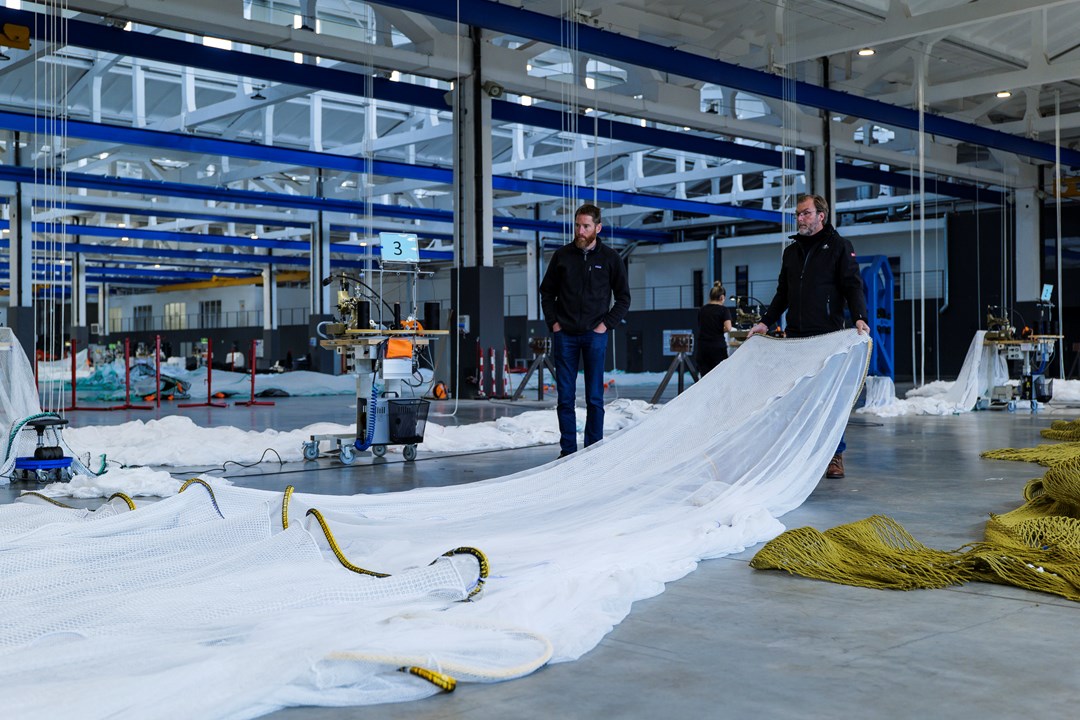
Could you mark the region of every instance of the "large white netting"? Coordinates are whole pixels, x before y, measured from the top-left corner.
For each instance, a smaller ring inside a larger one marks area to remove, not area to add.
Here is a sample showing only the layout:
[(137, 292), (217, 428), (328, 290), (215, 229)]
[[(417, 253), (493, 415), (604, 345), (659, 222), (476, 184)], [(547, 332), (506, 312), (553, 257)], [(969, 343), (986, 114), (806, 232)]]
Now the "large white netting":
[(896, 399), (894, 386), (887, 379), (868, 381), (866, 404), (855, 412), (887, 417), (906, 415), (947, 415), (969, 412), (975, 409), (977, 400), (981, 397), (990, 397), (991, 388), (1008, 383), (1008, 368), (1005, 360), (995, 348), (985, 342), (986, 330), (976, 332), (970, 344), (956, 381), (936, 381), (908, 391), (904, 399)]
[(0, 327), (0, 421), (4, 428), (9, 428), (16, 422), (24, 418), (42, 412), (37, 392), (33, 370), (27, 357), (13, 331), (8, 327)]
[[(34, 506), (40, 526), (27, 527), (28, 511), (21, 505), (0, 507), (0, 526), (18, 516), (19, 530), (0, 536), (4, 613), (0, 638), (0, 675), (6, 678), (5, 712), (19, 718), (171, 717), (247, 718), (290, 704), (348, 705), (414, 699), (439, 691), (433, 684), (397, 669), (412, 665), (470, 681), (497, 681), (525, 675), (548, 661), (571, 661), (595, 646), (628, 612), (633, 601), (657, 594), (703, 559), (721, 556), (772, 538), (784, 529), (776, 517), (799, 505), (816, 485), (842, 434), (868, 365), (869, 340), (853, 331), (797, 340), (753, 339), (694, 386), (634, 427), (570, 457), (525, 472), (469, 485), (345, 497), (282, 493), (193, 485), (177, 496), (130, 511), (95, 517), (73, 509), (63, 521), (52, 507)], [(467, 545), (483, 550), (491, 564), (482, 595), (462, 603), (479, 585), (482, 564), (474, 554), (440, 555)], [(391, 574), (384, 578), (351, 572), (337, 558), (369, 570)], [(334, 539), (326, 537), (311, 509), (318, 509)]]
[[(21, 457), (33, 457), (38, 441), (37, 432), (26, 424), (29, 420), (43, 415), (33, 371), (28, 358), (10, 327), (0, 327), (0, 427), (5, 433), (0, 442), (4, 442), (0, 463), (0, 485), (9, 483), (16, 460)], [(73, 457), (72, 471), (76, 473), (93, 474), (87, 465), (74, 455), (63, 439), (61, 432), (54, 427), (44, 429), (42, 444), (49, 446), (60, 446), (64, 451), (65, 456)]]

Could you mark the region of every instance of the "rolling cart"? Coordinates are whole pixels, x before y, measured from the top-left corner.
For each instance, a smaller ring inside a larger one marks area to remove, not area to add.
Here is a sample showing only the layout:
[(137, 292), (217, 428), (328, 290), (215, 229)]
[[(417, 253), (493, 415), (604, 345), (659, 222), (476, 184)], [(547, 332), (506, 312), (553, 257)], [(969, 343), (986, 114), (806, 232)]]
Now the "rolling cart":
[[(418, 375), (416, 355), (438, 337), (448, 335), (449, 331), (426, 330), (416, 320), (417, 298), (416, 279), (435, 274), (420, 268), (415, 246), (416, 237), (382, 232), (383, 256), (378, 268), (366, 271), (378, 278), (378, 290), (365, 283), (363, 277), (336, 276), (341, 282), (338, 298), (339, 321), (320, 324), (321, 346), (333, 350), (342, 357), (346, 370), (356, 376), (356, 434), (312, 435), (303, 445), (304, 459), (313, 460), (320, 456), (320, 442), (333, 442), (333, 451), (344, 465), (352, 464), (359, 453), (370, 451), (374, 457), (381, 458), (386, 454), (388, 446), (402, 446), (405, 461), (415, 461), (418, 444), (423, 442), (429, 406), (428, 400), (404, 397), (404, 391)], [(382, 286), (384, 276), (401, 276), (408, 282), (412, 312), (403, 322), (397, 304), (392, 308), (383, 300)], [(393, 318), (383, 318), (383, 307), (393, 311)], [(394, 258), (386, 258), (389, 248)]]

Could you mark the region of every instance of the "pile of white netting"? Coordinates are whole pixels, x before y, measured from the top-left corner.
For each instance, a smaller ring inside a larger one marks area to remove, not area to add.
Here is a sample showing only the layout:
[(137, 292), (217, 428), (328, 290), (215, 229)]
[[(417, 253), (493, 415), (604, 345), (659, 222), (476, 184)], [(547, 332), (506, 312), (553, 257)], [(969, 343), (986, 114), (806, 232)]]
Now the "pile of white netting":
[(976, 403), (980, 397), (989, 398), (993, 387), (1007, 384), (1009, 376), (1005, 358), (991, 346), (985, 343), (985, 329), (976, 332), (970, 344), (958, 377), (955, 381), (935, 381), (907, 392), (904, 399), (896, 399), (894, 386), (889, 378), (868, 379), (866, 402), (855, 412), (887, 417), (906, 415), (947, 415), (970, 412), (975, 409)]
[[(248, 718), (288, 705), (352, 705), (413, 699), (441, 691), (434, 683), (398, 668), (417, 667), (463, 681), (499, 681), (527, 674), (547, 662), (570, 661), (586, 652), (629, 613), (631, 604), (692, 571), (700, 559), (719, 557), (769, 539), (784, 530), (777, 518), (800, 504), (816, 486), (840, 439), (869, 361), (869, 340), (851, 331), (814, 338), (783, 340), (755, 337), (695, 385), (636, 426), (571, 456), (528, 471), (477, 483), (377, 495), (331, 496), (277, 493), (194, 484), (176, 496), (129, 511), (120, 498), (95, 513), (22, 503), (0, 507), (0, 594), (5, 612), (0, 623), (0, 676), (5, 677), (4, 714), (20, 718)], [(462, 602), (480, 587), (483, 563), (468, 551), (434, 561), (448, 550), (479, 547), (491, 567), (481, 594)], [(348, 569), (341, 562), (390, 575), (381, 578)], [(318, 510), (335, 541), (328, 540), (312, 507)]]
[[(55, 413), (43, 413), (37, 392), (37, 388), (30, 362), (11, 328), (0, 326), (0, 426), (5, 432), (3, 439), (3, 454), (0, 458), (0, 484), (8, 484), (17, 459), (21, 457), (33, 457), (38, 443), (37, 432), (26, 423), (32, 419), (45, 416), (60, 417)], [(66, 456), (73, 457), (72, 470), (77, 473), (93, 474), (86, 464), (74, 456), (71, 450), (64, 441), (60, 431), (53, 427), (44, 430), (42, 442), (47, 446), (60, 446)]]

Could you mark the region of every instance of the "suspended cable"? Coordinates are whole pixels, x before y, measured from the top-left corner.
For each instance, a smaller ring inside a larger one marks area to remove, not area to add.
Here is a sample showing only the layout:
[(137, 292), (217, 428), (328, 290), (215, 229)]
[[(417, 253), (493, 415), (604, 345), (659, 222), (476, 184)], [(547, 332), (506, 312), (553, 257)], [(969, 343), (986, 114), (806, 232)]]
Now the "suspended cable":
[(1058, 357), (1059, 365), (1059, 378), (1065, 379), (1064, 362), (1064, 347), (1063, 298), (1064, 292), (1062, 262), (1062, 200), (1061, 177), (1061, 144), (1060, 121), (1060, 90), (1055, 90), (1055, 211), (1056, 233), (1056, 268), (1058, 329), (1056, 334), (1061, 335)]

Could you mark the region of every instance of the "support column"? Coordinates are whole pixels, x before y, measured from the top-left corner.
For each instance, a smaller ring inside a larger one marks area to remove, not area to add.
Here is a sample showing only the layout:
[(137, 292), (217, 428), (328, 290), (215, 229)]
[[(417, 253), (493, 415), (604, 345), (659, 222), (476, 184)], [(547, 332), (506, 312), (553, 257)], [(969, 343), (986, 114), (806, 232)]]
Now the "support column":
[[(1016, 302), (1035, 302), (1039, 300), (1041, 292), (1041, 269), (1040, 265), (1043, 255), (1040, 219), (1040, 206), (1033, 187), (1015, 189), (1016, 235), (1014, 255), (1016, 298)], [(1055, 296), (1060, 290), (1056, 289)]]
[[(10, 261), (9, 272), (10, 282), (8, 318), (9, 324), (32, 363), (35, 357), (36, 335), (33, 301), (32, 251), (32, 197), (23, 183), (18, 183), (10, 210), (9, 256)], [(21, 165), (23, 151), (20, 147), (23, 133), (16, 133), (13, 145), (15, 165)]]
[[(478, 342), (484, 353), (485, 365), (489, 364), (488, 348), (494, 348), (500, 363), (505, 342), (504, 317), (504, 280), (502, 267), (465, 267), (451, 270), (451, 297), (459, 298), (458, 313), (459, 326), (468, 318), (469, 332), (451, 332), (452, 345), (451, 358), (460, 361), (460, 365), (453, 368), (456, 397), (466, 399), (477, 397), (478, 388), (475, 382), (467, 382), (466, 377), (478, 378), (477, 350)], [(484, 390), (490, 392), (492, 372), (489, 366), (485, 371), (488, 380)], [(496, 373), (497, 383), (501, 382), (503, 372), (499, 366)]]
[(455, 200), (455, 240), (461, 266), (493, 266), (493, 235), (491, 141), (491, 97), (502, 95), (502, 89), (495, 84), (483, 84), (480, 67), (481, 29), (473, 28), (471, 34), (473, 46), (473, 73), (454, 82), (454, 134)]
[[(319, 323), (332, 320), (329, 282), (325, 286), (322, 282), (330, 277), (330, 222), (325, 212), (320, 210), (312, 227), (310, 246), (310, 299), (309, 344), (308, 351), (311, 355), (311, 369), (330, 374), (340, 374), (340, 365), (335, 352), (322, 348), (319, 344), (319, 337), (316, 329)], [(324, 171), (319, 169), (316, 181), (316, 195), (320, 198), (324, 197)]]
[[(277, 360), (282, 358), (280, 333), (278, 326), (278, 294), (273, 265), (267, 265), (262, 271), (263, 281), (263, 338), (264, 360), (267, 367), (271, 366)], [(256, 364), (256, 359), (252, 357), (251, 362)]]
[[(459, 325), (468, 317), (469, 331), (452, 333), (453, 389), (459, 398), (474, 397), (479, 389), (475, 382), (469, 383), (466, 378), (478, 378), (477, 344), (483, 349), (486, 365), (489, 360), (488, 349), (493, 347), (500, 359), (505, 343), (503, 269), (494, 265), (491, 154), (491, 98), (502, 96), (502, 88), (492, 83), (484, 83), (482, 76), (482, 29), (473, 27), (470, 32), (472, 47), (472, 74), (456, 80), (454, 92), (455, 247), (458, 263), (451, 276), (451, 290)], [(485, 392), (490, 392), (492, 372), (488, 367)], [(496, 373), (497, 383), (502, 383), (501, 363)], [(530, 302), (535, 302), (534, 293), (530, 292)]]
[(109, 335), (111, 331), (109, 317), (109, 287), (107, 283), (100, 283), (98, 289), (98, 314), (99, 336), (96, 340)]
[(72, 266), (71, 307), (71, 337), (75, 339), (78, 347), (86, 348), (90, 338), (87, 307), (86, 266), (84, 256), (80, 253), (73, 255)]

